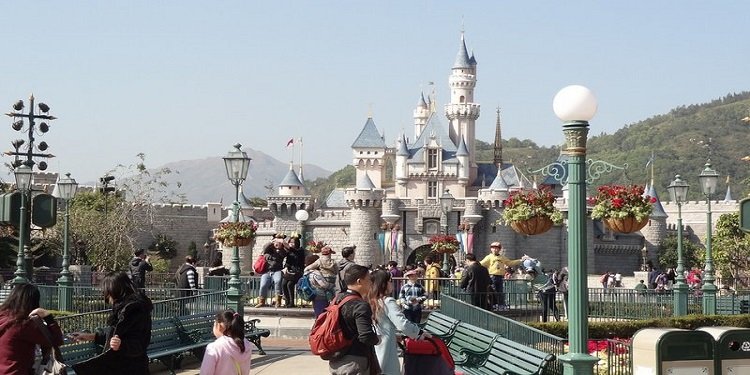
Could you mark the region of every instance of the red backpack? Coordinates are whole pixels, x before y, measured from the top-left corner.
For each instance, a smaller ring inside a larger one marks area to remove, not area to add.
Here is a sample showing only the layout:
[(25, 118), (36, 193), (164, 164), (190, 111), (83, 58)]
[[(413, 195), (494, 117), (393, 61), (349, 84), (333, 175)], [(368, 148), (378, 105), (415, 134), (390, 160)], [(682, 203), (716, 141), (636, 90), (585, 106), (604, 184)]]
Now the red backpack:
[(262, 274), (266, 272), (268, 267), (267, 266), (268, 264), (266, 259), (264, 255), (260, 255), (256, 260), (254, 264), (253, 265), (253, 271), (257, 274)]
[(345, 337), (342, 327), (340, 307), (351, 300), (362, 299), (356, 295), (347, 295), (338, 302), (334, 302), (325, 309), (316, 319), (309, 336), (309, 342), (312, 353), (326, 360), (330, 359), (337, 353), (351, 346), (353, 340), (349, 338)]

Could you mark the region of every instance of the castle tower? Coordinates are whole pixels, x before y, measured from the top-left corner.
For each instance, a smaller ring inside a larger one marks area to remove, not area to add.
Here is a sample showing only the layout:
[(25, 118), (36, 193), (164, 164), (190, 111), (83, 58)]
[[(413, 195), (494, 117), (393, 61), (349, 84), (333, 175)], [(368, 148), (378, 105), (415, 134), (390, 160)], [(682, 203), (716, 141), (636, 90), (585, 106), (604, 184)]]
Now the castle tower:
[(370, 179), (376, 188), (382, 187), (383, 174), (386, 150), (386, 146), (383, 138), (376, 127), (372, 117), (368, 117), (367, 121), (359, 135), (352, 145), (353, 159), (353, 164), (356, 170), (356, 180), (359, 181), (364, 178)]
[(302, 232), (301, 224), (296, 220), (295, 215), (298, 210), (303, 210), (312, 211), (312, 197), (307, 190), (290, 163), (290, 168), (287, 174), (278, 186), (278, 191), (277, 195), (268, 195), (267, 200), (269, 209), (274, 213), (274, 226), (277, 232), (289, 234), (294, 231)]
[(449, 83), (451, 91), (451, 102), (445, 106), (445, 115), (450, 120), (449, 133), (450, 138), (457, 146), (462, 138), (466, 141), (469, 153), (470, 169), (469, 177), (471, 181), (475, 180), (477, 173), (475, 139), (475, 131), (476, 121), (480, 114), (480, 105), (474, 102), (474, 89), (476, 85), (476, 60), (473, 55), (469, 56), (462, 31), (459, 50), (449, 78)]
[(407, 162), (410, 155), (405, 134), (402, 133), (397, 145), (396, 156), (395, 175), (397, 184), (396, 187), (396, 196), (406, 196), (406, 185), (408, 181), (408, 167)]
[(416, 108), (413, 115), (414, 121), (414, 127), (415, 131), (414, 135), (414, 139), (418, 139), (425, 127), (429, 118), (430, 112), (430, 108), (425, 100), (424, 93), (422, 92)]
[(347, 205), (351, 210), (350, 215), (350, 223), (349, 242), (357, 246), (355, 263), (366, 266), (383, 263), (383, 253), (374, 235), (380, 226), (381, 216), (381, 209), (385, 193), (383, 189), (377, 188), (367, 173), (357, 175), (357, 184), (355, 188), (346, 189), (345, 198)]
[(649, 259), (656, 264), (658, 259), (658, 251), (661, 244), (667, 233), (667, 229), (666, 220), (668, 216), (665, 211), (658, 197), (652, 180), (650, 185), (646, 194), (651, 197), (656, 198), (656, 202), (653, 205), (653, 210), (649, 218), (649, 223), (641, 230), (644, 240)]
[(470, 167), (470, 155), (467, 149), (466, 143), (462, 137), (460, 141), (455, 155), (459, 162), (458, 173), (458, 180), (461, 185), (465, 187), (469, 181)]
[(496, 111), (496, 127), (494, 145), (494, 152), (493, 163), (500, 169), (502, 169), (503, 158), (502, 155), (502, 146), (501, 129), (500, 110), (499, 106)]

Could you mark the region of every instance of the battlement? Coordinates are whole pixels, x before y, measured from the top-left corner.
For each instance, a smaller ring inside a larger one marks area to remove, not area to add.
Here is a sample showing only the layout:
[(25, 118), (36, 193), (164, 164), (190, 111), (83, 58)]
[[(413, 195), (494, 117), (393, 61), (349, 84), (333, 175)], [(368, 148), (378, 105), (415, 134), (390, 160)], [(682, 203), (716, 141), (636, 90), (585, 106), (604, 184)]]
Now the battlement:
[(377, 208), (381, 207), (383, 199), (385, 196), (384, 190), (380, 189), (367, 189), (349, 188), (345, 190), (345, 196), (346, 202), (349, 207), (368, 207)]

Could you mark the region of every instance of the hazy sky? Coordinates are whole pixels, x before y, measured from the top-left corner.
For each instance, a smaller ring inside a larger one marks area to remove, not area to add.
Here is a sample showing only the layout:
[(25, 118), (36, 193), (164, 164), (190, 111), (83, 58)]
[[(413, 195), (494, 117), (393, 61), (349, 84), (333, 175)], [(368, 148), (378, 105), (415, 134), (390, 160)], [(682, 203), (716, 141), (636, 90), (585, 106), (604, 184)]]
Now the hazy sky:
[[(529, 138), (545, 146), (562, 142), (562, 131), (550, 105), (557, 90), (571, 83), (589, 86), (599, 98), (599, 112), (591, 123), (591, 135), (612, 131), (680, 105), (706, 102), (729, 93), (750, 90), (750, 47), (749, 2), (743, 1), (679, 1), (516, 1), (202, 1), (113, 1), (5, 2), (2, 6), (0, 76), (0, 107), (8, 109), (19, 98), (27, 99), (31, 92), (59, 117), (48, 134), (38, 138), (50, 143), (50, 171), (70, 172), (80, 181), (92, 181), (119, 163), (133, 163), (138, 152), (147, 154), (147, 164), (153, 167), (172, 161), (225, 155), (236, 141), (285, 161), (291, 156), (284, 146), (290, 137), (303, 137), (306, 161), (334, 171), (351, 162), (351, 144), (363, 126), (372, 105), (375, 122), (391, 144), (402, 130), (413, 136), (412, 113), (422, 87), (428, 91), (427, 82), (435, 82), (440, 111), (449, 98), (447, 80), (458, 48), (463, 19), (468, 48), (474, 50), (479, 64), (475, 100), (483, 106), (476, 137), (490, 142), (493, 138), (496, 106), (501, 106), (504, 137)], [(10, 117), (1, 131), (5, 152), (20, 134), (10, 129)]]

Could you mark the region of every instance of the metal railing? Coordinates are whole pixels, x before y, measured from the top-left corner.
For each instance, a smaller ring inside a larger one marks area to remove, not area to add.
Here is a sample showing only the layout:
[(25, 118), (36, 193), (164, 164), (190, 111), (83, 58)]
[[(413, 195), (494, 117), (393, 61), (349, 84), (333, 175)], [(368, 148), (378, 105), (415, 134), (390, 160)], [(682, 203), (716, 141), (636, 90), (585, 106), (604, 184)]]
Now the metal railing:
[[(100, 287), (86, 286), (72, 286), (72, 306), (70, 311), (78, 313), (97, 312), (108, 308), (108, 304), (104, 301), (102, 289)], [(216, 291), (200, 289), (196, 290), (188, 289), (177, 289), (173, 288), (169, 289), (152, 287), (148, 287), (144, 289), (147, 295), (155, 302), (190, 295), (198, 295), (212, 293)], [(37, 285), (40, 291), (40, 305), (51, 310), (60, 310), (59, 303), (60, 288), (65, 288), (55, 285)]]

